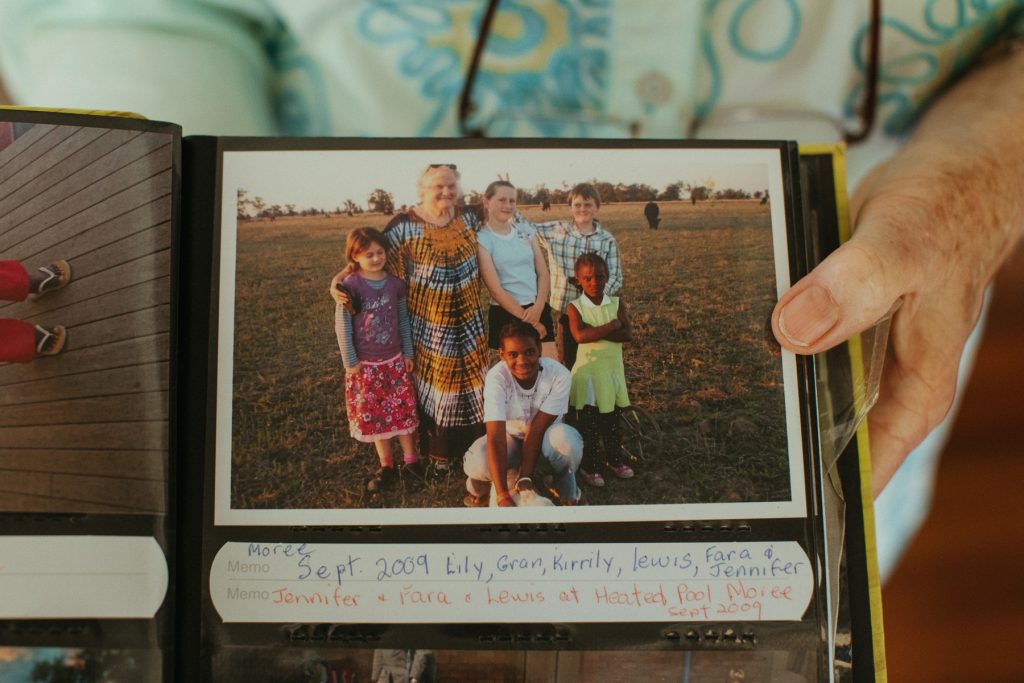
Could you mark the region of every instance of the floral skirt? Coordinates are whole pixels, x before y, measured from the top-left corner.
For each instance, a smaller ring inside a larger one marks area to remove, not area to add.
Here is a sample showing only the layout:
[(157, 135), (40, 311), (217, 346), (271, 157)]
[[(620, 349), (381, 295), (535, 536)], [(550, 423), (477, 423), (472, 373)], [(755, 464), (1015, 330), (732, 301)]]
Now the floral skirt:
[(363, 362), (361, 372), (345, 375), (345, 395), (351, 436), (359, 441), (368, 443), (387, 438), (414, 433), (418, 425), (416, 397), (409, 374), (405, 368), (403, 359), (400, 355), (383, 362)]

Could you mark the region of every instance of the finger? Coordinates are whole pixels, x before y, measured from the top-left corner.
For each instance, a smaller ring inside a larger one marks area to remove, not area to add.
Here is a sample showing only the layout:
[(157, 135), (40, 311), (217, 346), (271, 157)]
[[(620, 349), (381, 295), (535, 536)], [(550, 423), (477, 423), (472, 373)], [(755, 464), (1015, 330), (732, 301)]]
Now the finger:
[(874, 495), (879, 495), (911, 451), (918, 446), (947, 413), (952, 402), (956, 381), (955, 372), (938, 380), (923, 377), (917, 373), (901, 367), (895, 367), (888, 370), (877, 402), (868, 416), (872, 470), (871, 476)]
[(949, 305), (948, 299), (941, 298), (938, 305), (919, 304), (914, 300), (894, 317), (889, 346), (877, 402), (869, 414), (873, 491), (878, 495), (905, 459), (946, 416), (952, 404), (956, 388), (958, 369), (965, 342), (977, 317), (969, 312), (962, 315)]
[(781, 297), (772, 314), (772, 330), (782, 346), (797, 353), (812, 354), (826, 350), (871, 326), (891, 310), (896, 301), (917, 286), (916, 266), (907, 256), (908, 250), (893, 243), (892, 232), (884, 227), (867, 225), (861, 228), (850, 241), (840, 247)]
[(887, 401), (878, 403), (869, 414), (868, 419), (870, 439), (871, 473), (873, 496), (877, 497), (895, 474), (906, 457), (923, 439), (927, 433), (924, 426), (926, 422), (921, 414), (907, 413), (897, 401)]

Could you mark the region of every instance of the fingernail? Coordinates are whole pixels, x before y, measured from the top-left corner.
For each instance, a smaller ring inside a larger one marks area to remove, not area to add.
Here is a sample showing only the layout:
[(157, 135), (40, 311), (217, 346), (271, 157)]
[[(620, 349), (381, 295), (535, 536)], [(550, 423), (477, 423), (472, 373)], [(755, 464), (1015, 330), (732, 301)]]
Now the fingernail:
[(793, 345), (803, 347), (811, 346), (833, 327), (839, 318), (839, 309), (828, 290), (820, 286), (812, 286), (803, 291), (787, 304), (780, 313), (779, 322), (780, 331)]

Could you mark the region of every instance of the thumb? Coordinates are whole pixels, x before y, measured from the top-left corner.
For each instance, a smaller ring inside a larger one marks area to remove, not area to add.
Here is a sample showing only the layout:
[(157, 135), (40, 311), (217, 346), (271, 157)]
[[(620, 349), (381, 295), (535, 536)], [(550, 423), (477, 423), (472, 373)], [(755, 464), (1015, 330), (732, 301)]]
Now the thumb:
[(781, 297), (773, 312), (772, 328), (781, 345), (791, 351), (801, 354), (815, 354), (833, 347), (874, 324), (885, 315), (905, 292), (904, 282), (898, 275), (903, 267), (897, 256), (900, 250), (882, 248), (882, 244), (872, 238), (870, 229), (858, 231), (851, 240), (835, 251)]

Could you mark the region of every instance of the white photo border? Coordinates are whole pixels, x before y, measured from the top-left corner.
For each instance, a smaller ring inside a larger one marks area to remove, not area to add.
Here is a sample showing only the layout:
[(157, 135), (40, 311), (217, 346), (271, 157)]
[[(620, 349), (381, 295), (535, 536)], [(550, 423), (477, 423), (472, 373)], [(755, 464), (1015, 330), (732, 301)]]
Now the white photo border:
[[(246, 172), (258, 167), (283, 176), (288, 163), (326, 163), (365, 169), (367, 156), (375, 161), (371, 166), (400, 169), (411, 177), (410, 188), (424, 167), (440, 159), (458, 164), (460, 172), (479, 155), (489, 156), (491, 180), (496, 172), (506, 173), (516, 155), (529, 155), (533, 164), (556, 163), (562, 166), (566, 176), (584, 180), (595, 176), (587, 171), (589, 159), (613, 160), (623, 167), (630, 163), (649, 163), (656, 158), (695, 168), (733, 164), (764, 164), (766, 187), (771, 197), (770, 207), (777, 295), (781, 296), (790, 286), (789, 244), (781, 147), (581, 147), (531, 146), (528, 141), (516, 148), (466, 147), (438, 148), (223, 151), (222, 155), (220, 241), (218, 299), (214, 491), (214, 526), (237, 526), (466, 525), (466, 508), (239, 509), (231, 507), (231, 469), (233, 384), (234, 312), (237, 236), (237, 190), (246, 185)], [(801, 429), (797, 365), (795, 355), (783, 349), (781, 356), (788, 444), (790, 497), (787, 501), (583, 506), (578, 507), (474, 508), (473, 524), (640, 522), (672, 520), (702, 520), (806, 518), (807, 514), (804, 444)]]

